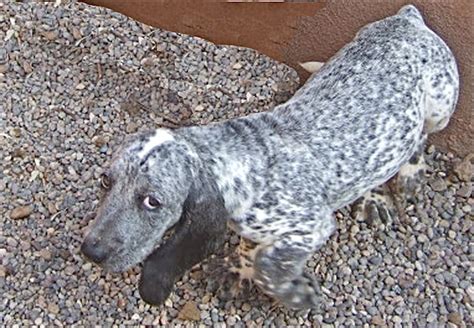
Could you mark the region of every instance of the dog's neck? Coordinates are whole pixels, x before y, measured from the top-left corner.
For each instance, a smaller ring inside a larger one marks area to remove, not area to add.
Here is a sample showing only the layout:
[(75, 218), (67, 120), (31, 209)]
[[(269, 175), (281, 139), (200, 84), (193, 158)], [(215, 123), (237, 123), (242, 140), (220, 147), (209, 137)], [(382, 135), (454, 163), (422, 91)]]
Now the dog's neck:
[(179, 131), (195, 149), (203, 163), (215, 177), (219, 190), (224, 198), (226, 208), (233, 217), (238, 217), (243, 214), (253, 205), (255, 200), (259, 196), (267, 178), (268, 167), (272, 156), (273, 150), (269, 141), (259, 128), (260, 120), (253, 116), (240, 119), (236, 119), (217, 124), (212, 124), (207, 126), (184, 128)]

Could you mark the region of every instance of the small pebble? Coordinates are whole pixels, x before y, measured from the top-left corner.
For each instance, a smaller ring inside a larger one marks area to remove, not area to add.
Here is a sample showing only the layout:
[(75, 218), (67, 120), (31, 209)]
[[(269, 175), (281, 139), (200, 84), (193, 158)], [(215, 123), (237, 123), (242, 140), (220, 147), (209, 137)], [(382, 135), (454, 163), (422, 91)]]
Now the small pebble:
[(373, 325), (380, 326), (385, 325), (385, 321), (379, 316), (374, 316), (373, 318), (372, 316), (371, 322)]
[(472, 191), (472, 184), (469, 183), (469, 184), (464, 185), (464, 186), (457, 190), (456, 195), (460, 196), (461, 197), (467, 198), (471, 197)]
[(22, 207), (18, 207), (13, 210), (12, 211), (10, 215), (11, 219), (15, 220), (22, 219), (26, 218), (27, 217), (31, 214), (33, 210), (31, 206), (20, 206)]
[(437, 314), (433, 312), (430, 312), (428, 315), (426, 321), (427, 319), (427, 322), (431, 323), (436, 321), (437, 318)]
[(18, 241), (14, 238), (10, 237), (7, 237), (6, 242), (7, 245), (12, 247), (16, 247), (18, 245)]
[(469, 182), (472, 180), (474, 173), (474, 153), (470, 153), (472, 154), (467, 155), (461, 162), (456, 165), (455, 164), (454, 170), (455, 174), (463, 181)]
[(183, 307), (180, 311), (178, 315), (178, 318), (182, 320), (188, 320), (197, 321), (201, 319), (201, 317), (200, 312), (195, 302), (189, 301)]
[(48, 304), (47, 308), (50, 313), (54, 314), (58, 314), (60, 310), (58, 305), (55, 303), (51, 303), (49, 304)]
[(430, 182), (430, 185), (433, 190), (437, 192), (439, 192), (444, 191), (447, 187), (447, 185), (444, 179), (443, 179), (438, 178)]
[(449, 313), (447, 317), (449, 322), (450, 322), (458, 326), (461, 326), (463, 323), (462, 317), (460, 313), (458, 312), (451, 312), (453, 313)]
[(42, 249), (40, 252), (40, 256), (44, 259), (49, 261), (50, 259), (51, 261), (52, 255), (52, 254), (50, 250), (46, 249)]

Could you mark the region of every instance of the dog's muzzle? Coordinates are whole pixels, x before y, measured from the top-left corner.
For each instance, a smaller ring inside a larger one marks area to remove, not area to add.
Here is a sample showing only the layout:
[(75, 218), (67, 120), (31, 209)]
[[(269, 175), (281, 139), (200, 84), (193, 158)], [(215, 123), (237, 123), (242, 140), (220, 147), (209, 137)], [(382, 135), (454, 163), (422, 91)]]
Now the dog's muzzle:
[(110, 249), (103, 244), (105, 243), (100, 243), (100, 239), (90, 237), (86, 237), (84, 241), (81, 246), (81, 251), (85, 257), (95, 263), (100, 264), (105, 260), (110, 253)]

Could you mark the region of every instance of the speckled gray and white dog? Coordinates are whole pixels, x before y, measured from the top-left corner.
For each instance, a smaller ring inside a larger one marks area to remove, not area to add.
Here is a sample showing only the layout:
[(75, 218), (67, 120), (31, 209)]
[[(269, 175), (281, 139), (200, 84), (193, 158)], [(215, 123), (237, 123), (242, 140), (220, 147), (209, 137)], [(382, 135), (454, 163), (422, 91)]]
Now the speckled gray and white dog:
[[(221, 247), (226, 223), (243, 238), (241, 268), (235, 268), (243, 277), (252, 279), (262, 290), (290, 308), (311, 308), (318, 303), (318, 286), (304, 271), (306, 261), (328, 239), (335, 229), (334, 212), (363, 196), (370, 201), (370, 191), (383, 184), (396, 175), (402, 190), (410, 188), (420, 174), (423, 145), (427, 135), (445, 128), (455, 108), (458, 92), (458, 75), (454, 57), (444, 42), (426, 26), (418, 10), (412, 6), (405, 6), (396, 15), (368, 25), (358, 32), (355, 38), (332, 58), (287, 102), (278, 106), (272, 111), (201, 127), (190, 127), (173, 130), (162, 129), (134, 136), (125, 142), (102, 181), (106, 192), (94, 224), (82, 247), (83, 252), (91, 259), (114, 271), (121, 271), (146, 259), (140, 287), (141, 296), (150, 303), (161, 303), (168, 295), (175, 280), (193, 265)], [(173, 227), (175, 233), (163, 243), (164, 234)]]

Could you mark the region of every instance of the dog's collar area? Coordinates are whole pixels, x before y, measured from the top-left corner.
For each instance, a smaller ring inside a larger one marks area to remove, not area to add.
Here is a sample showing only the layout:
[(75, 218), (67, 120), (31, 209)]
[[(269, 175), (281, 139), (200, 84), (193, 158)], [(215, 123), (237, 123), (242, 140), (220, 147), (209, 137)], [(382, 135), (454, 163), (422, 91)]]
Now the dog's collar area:
[[(175, 233), (176, 228), (177, 224), (174, 224), (173, 226), (166, 230), (162, 237), (160, 241), (154, 248), (152, 252), (152, 253), (157, 250), (165, 244)], [(151, 256), (151, 253), (150, 254)]]
[(177, 225), (174, 225), (165, 232), (162, 238), (162, 243), (165, 242), (175, 234), (176, 226)]
[(159, 249), (175, 234), (176, 224), (171, 227), (172, 228), (167, 229), (163, 235), (163, 236), (159, 243), (153, 248), (152, 252), (148, 255), (146, 259), (140, 263), (140, 266), (143, 267), (148, 257), (150, 257), (153, 253)]

